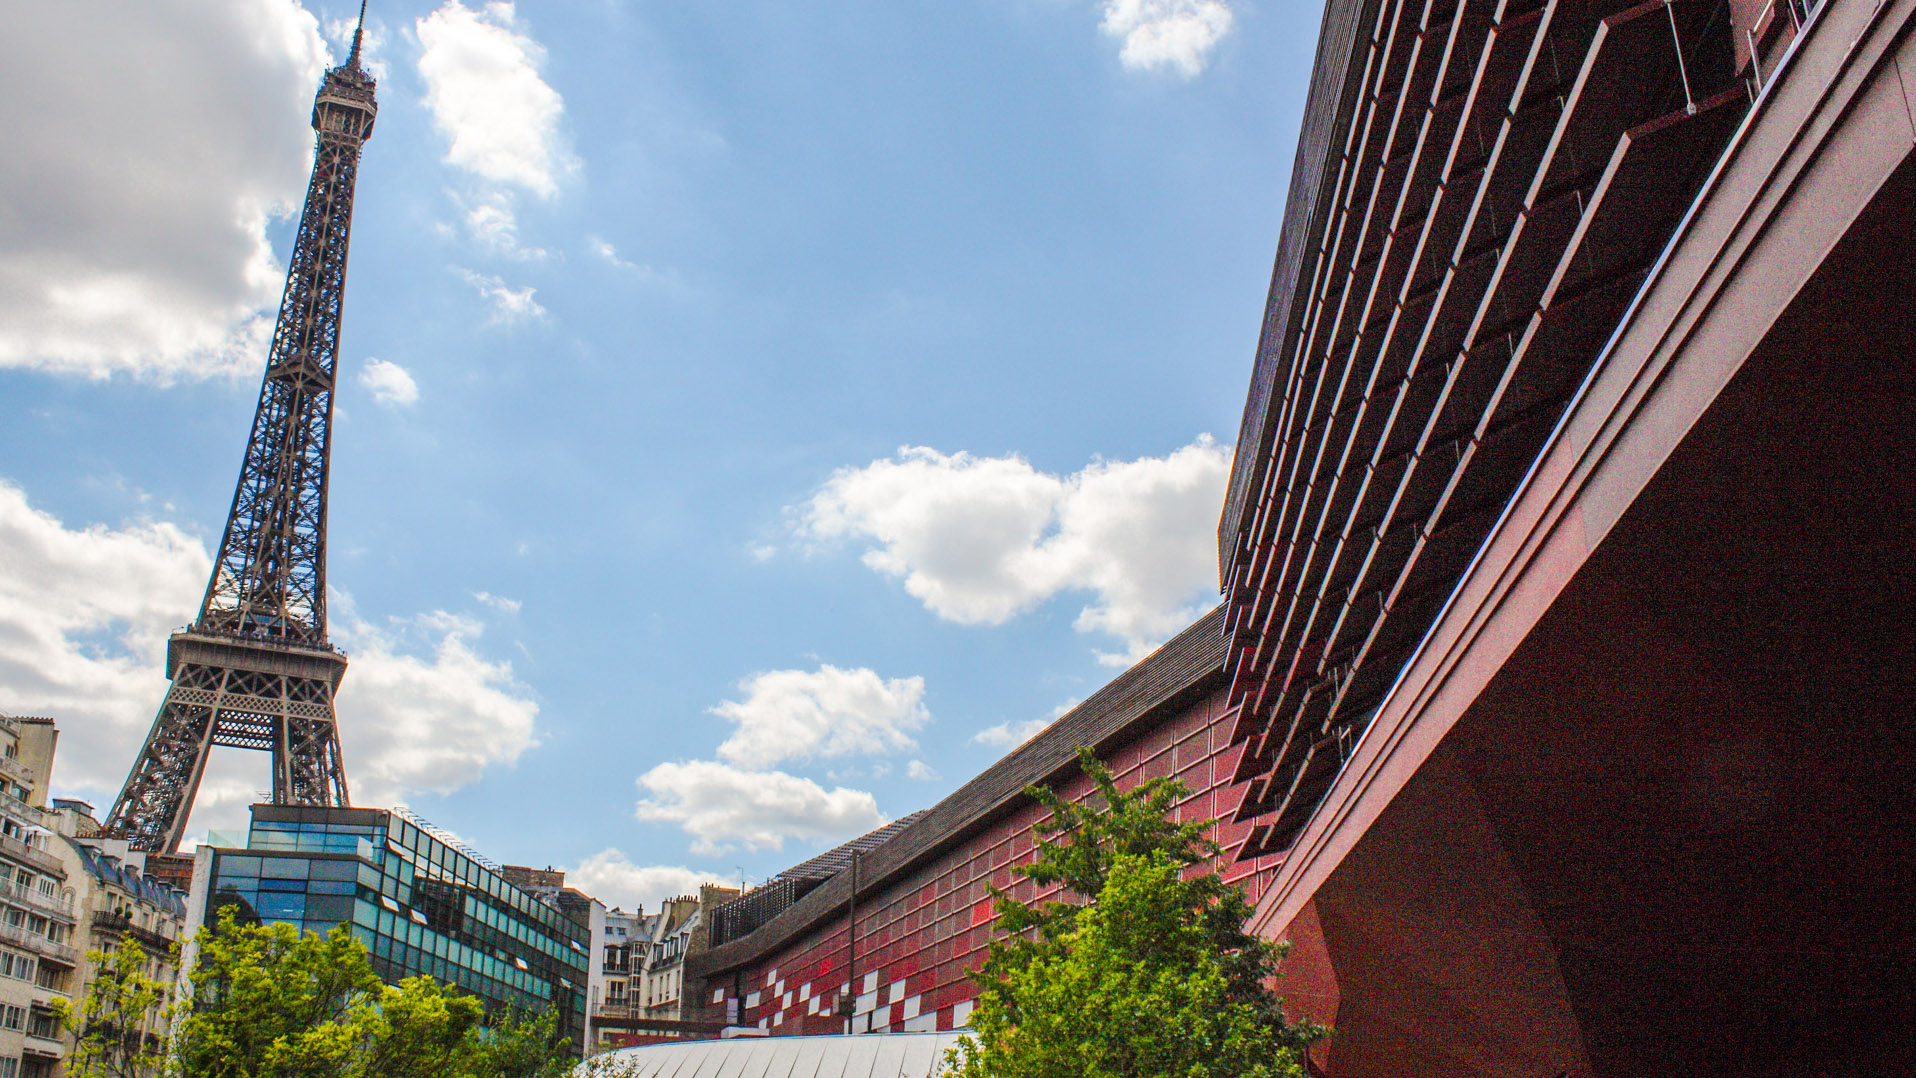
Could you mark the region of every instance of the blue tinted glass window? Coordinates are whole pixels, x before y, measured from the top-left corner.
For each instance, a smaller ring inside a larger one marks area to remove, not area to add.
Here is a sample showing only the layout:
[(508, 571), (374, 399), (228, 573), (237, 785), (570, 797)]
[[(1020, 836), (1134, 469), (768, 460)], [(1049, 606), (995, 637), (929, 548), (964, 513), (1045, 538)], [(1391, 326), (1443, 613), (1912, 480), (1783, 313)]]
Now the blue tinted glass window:
[(302, 920), (305, 914), (306, 898), (304, 894), (293, 894), (273, 892), (261, 892), (257, 906), (260, 917), (268, 919), (293, 920)]
[(245, 890), (237, 890), (230, 888), (222, 888), (216, 897), (215, 903), (209, 903), (209, 923), (217, 919), (215, 914), (216, 904), (230, 900), (236, 900), (244, 904), (247, 909), (257, 908), (257, 892), (249, 889)]
[(310, 863), (308, 877), (317, 880), (352, 880), (356, 877), (359, 866), (355, 861), (326, 860), (315, 860)]
[(303, 892), (306, 888), (306, 881), (299, 879), (264, 878), (260, 882), (260, 890), (265, 891), (292, 892)]
[(280, 857), (262, 858), (260, 876), (304, 880), (307, 874), (306, 861), (300, 858)]
[(312, 920), (325, 920), (336, 923), (351, 919), (354, 900), (348, 896), (328, 895), (308, 895), (306, 902), (306, 916)]
[(231, 876), (258, 876), (260, 869), (260, 861), (259, 857), (225, 856), (219, 859), (218, 866), (219, 873), (222, 877)]

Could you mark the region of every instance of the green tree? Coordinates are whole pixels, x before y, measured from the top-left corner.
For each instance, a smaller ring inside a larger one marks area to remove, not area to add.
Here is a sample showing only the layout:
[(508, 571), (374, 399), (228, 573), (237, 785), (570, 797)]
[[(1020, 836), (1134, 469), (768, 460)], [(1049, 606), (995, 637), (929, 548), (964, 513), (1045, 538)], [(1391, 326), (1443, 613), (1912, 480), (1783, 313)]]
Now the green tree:
[(174, 1054), (184, 1078), (296, 1078), (341, 1075), (357, 1042), (348, 1027), (356, 1009), (382, 989), (362, 946), (343, 924), (325, 935), (304, 934), (288, 923), (243, 925), (228, 906), (217, 923), (198, 933), (199, 957), (189, 975), (193, 1004), (178, 1027)]
[(52, 1005), (63, 1026), (77, 1038), (66, 1064), (67, 1078), (146, 1078), (158, 1072), (166, 1057), (165, 1031), (171, 1015), (170, 982), (160, 982), (147, 973), (148, 955), (133, 939), (126, 939), (114, 950), (89, 952), (87, 959), (95, 974), (77, 1007), (57, 996)]
[(555, 1012), (549, 1010), (538, 1015), (512, 1013), (501, 1016), (486, 1029), (475, 1034), (472, 1054), (474, 1061), (473, 1074), (482, 1078), (561, 1078), (572, 1073), (574, 1064), (569, 1047), (558, 1035)]
[(1327, 1032), (1313, 1023), (1290, 1023), (1270, 984), (1285, 948), (1243, 930), (1252, 910), (1239, 889), (1220, 880), (1208, 865), (1222, 851), (1206, 837), (1213, 821), (1172, 822), (1171, 810), (1189, 791), (1174, 779), (1154, 778), (1126, 792), (1088, 749), (1080, 749), (1080, 766), (1096, 788), (1083, 802), (1070, 801), (1049, 788), (1031, 787), (1026, 792), (1049, 810), (1035, 860), (1017, 872), (1041, 886), (1056, 884), (1076, 900), (1024, 903), (992, 887), (1001, 937), (975, 978), (981, 991), (970, 1021), (974, 1033), (947, 1056), (948, 1071), (957, 1078), (1114, 1078), (1135, 1075), (1279, 1077), (1301, 1075), (1301, 1049)]
[(407, 977), (394, 987), (380, 983), (363, 947), (343, 925), (324, 936), (300, 933), (290, 925), (242, 925), (229, 909), (222, 911), (218, 925), (200, 932), (200, 958), (190, 974), (195, 996), (175, 1039), (177, 1078), (558, 1078), (570, 1068), (569, 1048), (556, 1035), (555, 1017), (502, 1014), (490, 1022), (480, 1000), (426, 976)]
[(437, 1078), (468, 1073), (474, 1031), (483, 1027), (485, 1014), (481, 1002), (429, 977), (419, 976), (403, 979), (397, 987), (389, 987), (357, 1008), (348, 1027), (357, 1043), (352, 1071), (389, 1078)]

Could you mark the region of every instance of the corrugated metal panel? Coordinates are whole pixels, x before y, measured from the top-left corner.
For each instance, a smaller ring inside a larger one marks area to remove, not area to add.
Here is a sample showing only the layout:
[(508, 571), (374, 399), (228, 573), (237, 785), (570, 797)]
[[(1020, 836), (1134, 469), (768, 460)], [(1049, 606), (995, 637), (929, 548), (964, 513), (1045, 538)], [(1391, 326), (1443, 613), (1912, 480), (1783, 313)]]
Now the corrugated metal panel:
[(961, 1032), (851, 1036), (739, 1038), (651, 1045), (602, 1054), (575, 1067), (575, 1078), (712, 1078), (762, 1075), (766, 1078), (931, 1078), (942, 1068), (945, 1052), (956, 1045)]

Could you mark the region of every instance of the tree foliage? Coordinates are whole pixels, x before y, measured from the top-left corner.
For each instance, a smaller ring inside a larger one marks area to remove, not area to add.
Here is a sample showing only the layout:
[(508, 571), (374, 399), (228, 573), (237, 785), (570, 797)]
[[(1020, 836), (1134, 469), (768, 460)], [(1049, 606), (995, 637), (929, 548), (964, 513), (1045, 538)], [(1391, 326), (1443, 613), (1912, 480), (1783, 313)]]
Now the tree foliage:
[(973, 1032), (948, 1057), (948, 1072), (958, 1078), (1110, 1078), (1144, 1076), (1284, 1078), (1301, 1074), (1302, 1049), (1326, 1031), (1312, 1023), (1290, 1023), (1270, 985), (1284, 948), (1243, 930), (1252, 910), (1239, 889), (1220, 880), (1208, 865), (1222, 851), (1206, 837), (1213, 821), (1174, 822), (1171, 810), (1189, 791), (1175, 780), (1160, 777), (1123, 791), (1089, 749), (1080, 749), (1080, 765), (1096, 788), (1082, 803), (1033, 786), (1026, 792), (1049, 810), (1034, 862), (1016, 870), (1041, 887), (1055, 884), (1076, 900), (1026, 903), (992, 887), (1000, 937), (975, 978), (981, 991), (970, 1021)]
[(304, 934), (288, 923), (243, 925), (229, 906), (221, 911), (219, 922), (198, 934), (199, 958), (189, 974), (193, 1005), (179, 1026), (174, 1049), (183, 1078), (294, 1078), (345, 1074), (349, 1042), (342, 1032), (358, 1004), (382, 988), (362, 946), (343, 924), (325, 935)]
[(570, 1056), (557, 1036), (553, 1016), (501, 1015), (490, 1021), (480, 1000), (426, 976), (408, 977), (395, 986), (384, 985), (373, 971), (365, 949), (343, 924), (324, 936), (301, 933), (290, 924), (242, 925), (228, 908), (216, 925), (199, 933), (200, 956), (190, 975), (194, 996), (175, 1037), (174, 1078), (557, 1078), (570, 1070)]
[(52, 1004), (63, 1026), (75, 1036), (75, 1045), (66, 1062), (66, 1078), (147, 1078), (157, 1072), (167, 1056), (165, 1035), (171, 1016), (171, 981), (159, 981), (147, 973), (148, 957), (142, 946), (127, 938), (115, 950), (90, 952), (86, 958), (95, 972), (77, 1007), (57, 996)]

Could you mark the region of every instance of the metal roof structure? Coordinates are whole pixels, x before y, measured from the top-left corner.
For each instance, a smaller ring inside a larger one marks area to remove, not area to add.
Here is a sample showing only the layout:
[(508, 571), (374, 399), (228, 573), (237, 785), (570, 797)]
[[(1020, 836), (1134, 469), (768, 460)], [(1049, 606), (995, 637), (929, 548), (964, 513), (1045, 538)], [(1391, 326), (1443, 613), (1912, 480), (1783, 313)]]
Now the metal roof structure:
[(778, 878), (828, 879), (849, 867), (853, 852), (867, 853), (925, 815), (930, 810), (918, 810), (777, 874)]
[(739, 1078), (931, 1078), (942, 1070), (946, 1051), (956, 1046), (964, 1030), (934, 1033), (815, 1036), (746, 1037), (649, 1045), (602, 1054), (578, 1065), (573, 1072), (575, 1078), (710, 1078), (719, 1074)]
[(716, 946), (747, 935), (787, 909), (812, 890), (850, 866), (853, 855), (868, 853), (924, 816), (930, 810), (918, 810), (777, 874), (773, 878), (714, 910), (712, 943)]

